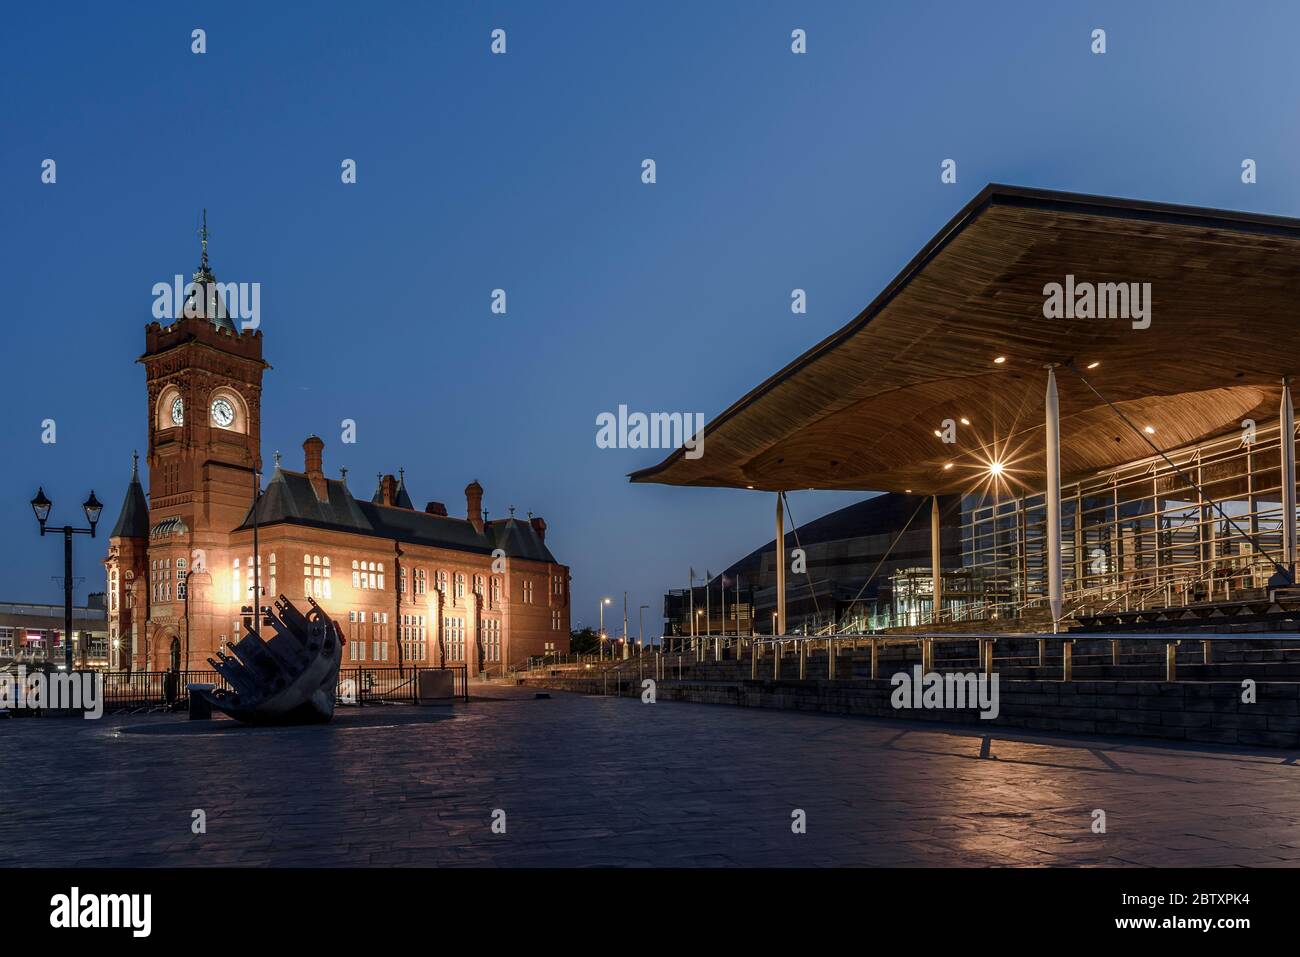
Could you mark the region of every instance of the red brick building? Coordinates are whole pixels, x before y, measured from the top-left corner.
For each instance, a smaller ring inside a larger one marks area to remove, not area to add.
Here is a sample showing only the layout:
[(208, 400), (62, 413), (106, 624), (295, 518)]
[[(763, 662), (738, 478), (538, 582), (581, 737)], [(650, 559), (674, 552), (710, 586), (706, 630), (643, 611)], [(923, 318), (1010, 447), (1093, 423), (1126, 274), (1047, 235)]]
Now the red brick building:
[[(570, 625), (569, 572), (547, 549), (543, 518), (485, 520), (482, 487), (474, 481), (466, 488), (464, 518), (452, 517), (438, 501), (415, 510), (403, 479), (382, 475), (372, 499), (356, 499), (343, 479), (325, 477), (322, 440), (313, 435), (305, 441), (302, 471), (283, 469), (278, 459), (253, 512), (254, 488), (260, 484), (260, 400), (264, 362), (260, 330), (241, 331), (224, 314), (212, 319), (199, 315), (146, 326), (145, 368), (148, 406), (147, 500), (136, 467), (110, 540), (106, 566), (110, 666), (117, 669), (207, 668), (207, 658), (241, 637), (256, 585), (264, 607), (281, 593), (300, 605), (310, 595), (344, 627), (344, 667), (467, 664), (470, 675), (496, 673), (528, 657), (567, 646)], [(205, 252), (194, 281), (209, 290), (215, 282)]]

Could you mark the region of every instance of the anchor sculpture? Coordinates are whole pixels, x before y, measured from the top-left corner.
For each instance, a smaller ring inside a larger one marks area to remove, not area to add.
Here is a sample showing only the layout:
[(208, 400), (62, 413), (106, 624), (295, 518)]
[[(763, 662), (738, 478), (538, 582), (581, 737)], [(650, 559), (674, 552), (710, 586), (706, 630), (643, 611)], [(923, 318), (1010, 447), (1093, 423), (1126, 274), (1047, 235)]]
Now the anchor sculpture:
[(253, 628), (236, 644), (226, 642), (231, 655), (220, 651), (207, 662), (226, 680), (232, 690), (222, 689), (193, 691), (217, 709), (242, 722), (260, 725), (281, 725), (329, 722), (333, 717), (343, 640), (339, 626), (309, 597), (310, 610), (304, 616), (283, 594), (274, 602), (275, 612), (264, 611), (264, 621), (277, 633), (266, 641)]

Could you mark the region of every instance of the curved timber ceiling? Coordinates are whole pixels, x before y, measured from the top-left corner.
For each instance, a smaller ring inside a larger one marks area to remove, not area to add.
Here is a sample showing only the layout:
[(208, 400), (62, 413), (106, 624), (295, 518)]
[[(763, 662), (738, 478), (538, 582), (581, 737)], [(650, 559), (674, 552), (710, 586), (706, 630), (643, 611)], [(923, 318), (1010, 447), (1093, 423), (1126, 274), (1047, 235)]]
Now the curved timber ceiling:
[[(1128, 462), (1240, 428), (1242, 420), (1277, 421), (1281, 377), (1300, 371), (1300, 220), (1163, 205), (992, 185), (981, 192), (856, 319), (742, 398), (705, 427), (702, 456), (692, 460), (678, 450), (658, 465), (632, 474), (632, 482), (786, 490), (811, 488), (948, 493), (973, 491), (988, 475), (989, 462), (1005, 464), (1004, 487), (1019, 493), (1043, 489), (1046, 367), (1055, 364), (1060, 406), (1062, 480), (1069, 481)], [(1070, 274), (1077, 283), (1150, 283), (1150, 326), (1139, 330), (1126, 318), (1044, 318), (1045, 284), (1064, 283)], [(950, 445), (934, 435), (945, 419), (964, 419)], [(1142, 431), (1127, 427), (1116, 409)]]

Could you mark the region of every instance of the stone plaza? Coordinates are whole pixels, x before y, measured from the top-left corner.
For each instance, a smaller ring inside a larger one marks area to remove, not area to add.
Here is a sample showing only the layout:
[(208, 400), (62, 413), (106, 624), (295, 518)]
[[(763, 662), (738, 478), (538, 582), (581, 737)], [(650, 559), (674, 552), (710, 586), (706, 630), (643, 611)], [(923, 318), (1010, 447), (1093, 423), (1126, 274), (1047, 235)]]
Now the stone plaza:
[[(332, 725), (254, 730), (225, 720), (189, 722), (178, 715), (16, 719), (0, 724), (8, 757), (0, 781), (0, 866), (585, 866), (698, 867), (765, 866), (1290, 866), (1300, 862), (1300, 808), (1294, 800), (1296, 758), (1280, 751), (937, 726), (912, 722), (676, 703), (643, 704), (640, 698), (553, 693), (549, 699), (509, 685), (484, 685), (467, 703), (419, 708), (399, 705), (341, 709)], [(1097, 810), (1105, 811), (1105, 834), (1093, 831)], [(806, 834), (793, 832), (798, 810), (806, 821)], [(200, 810), (206, 832), (193, 833)]]

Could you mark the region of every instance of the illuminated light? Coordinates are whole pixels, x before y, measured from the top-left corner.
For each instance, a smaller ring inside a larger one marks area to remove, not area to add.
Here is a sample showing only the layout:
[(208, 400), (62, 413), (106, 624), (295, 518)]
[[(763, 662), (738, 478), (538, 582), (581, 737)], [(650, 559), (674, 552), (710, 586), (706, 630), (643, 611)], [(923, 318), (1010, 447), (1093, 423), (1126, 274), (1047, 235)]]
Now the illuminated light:
[(1001, 476), (1004, 471), (1004, 465), (1000, 462), (991, 462), (988, 468), (991, 475), (995, 476)]
[(912, 489), (908, 488), (910, 489), (905, 489), (905, 493), (907, 494), (911, 494), (912, 493)]
[(747, 485), (746, 488), (751, 490), (755, 488), (754, 487), (753, 485)]
[(954, 467), (953, 466), (954, 463), (951, 462), (947, 463), (943, 466), (944, 471), (945, 470), (949, 470)]
[(1003, 356), (999, 356), (992, 361), (996, 364), (1003, 364), (1008, 360)]
[(1091, 370), (1096, 368), (1100, 365), (1100, 361), (1095, 361), (1090, 363), (1086, 367), (1086, 369)]
[(1156, 429), (1155, 431), (1154, 427), (1148, 425), (1143, 429), (1148, 434), (1155, 434)]
[(942, 437), (942, 434), (940, 430), (936, 429), (933, 434), (937, 437)]
[(961, 417), (960, 422), (964, 425), (969, 426), (971, 423), (969, 419), (965, 417)]

